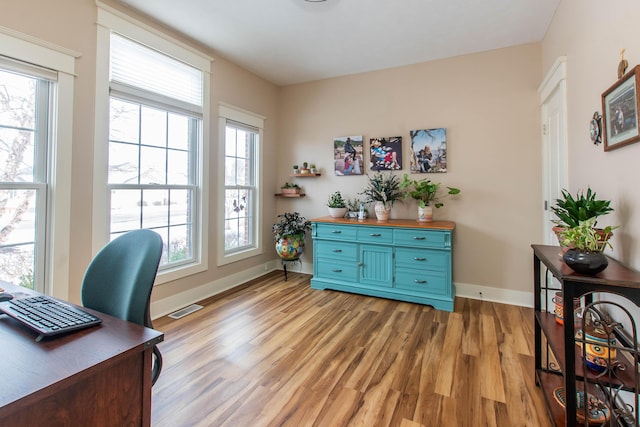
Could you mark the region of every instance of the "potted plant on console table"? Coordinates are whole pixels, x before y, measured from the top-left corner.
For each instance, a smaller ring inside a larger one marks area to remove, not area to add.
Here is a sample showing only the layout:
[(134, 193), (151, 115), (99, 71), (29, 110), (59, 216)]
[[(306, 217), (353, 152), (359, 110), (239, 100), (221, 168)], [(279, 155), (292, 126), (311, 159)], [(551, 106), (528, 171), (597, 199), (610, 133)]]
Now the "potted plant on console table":
[(432, 221), (433, 215), (433, 207), (439, 208), (443, 206), (442, 197), (450, 195), (455, 195), (460, 193), (460, 189), (453, 187), (446, 187), (449, 191), (443, 196), (439, 196), (438, 193), (441, 183), (435, 183), (428, 179), (414, 180), (410, 180), (405, 172), (404, 178), (401, 184), (401, 189), (407, 189), (404, 198), (410, 197), (418, 201), (418, 221), (423, 222)]
[(576, 272), (581, 274), (592, 275), (596, 274), (604, 270), (608, 265), (608, 261), (603, 252), (607, 246), (612, 248), (609, 238), (613, 229), (618, 228), (614, 226), (608, 226), (600, 231), (604, 234), (604, 238), (599, 235), (599, 231), (595, 229), (596, 218), (592, 217), (584, 221), (580, 221), (577, 226), (565, 229), (559, 234), (563, 244), (569, 248), (563, 255), (563, 259), (568, 266)]
[(399, 200), (403, 197), (403, 193), (400, 187), (400, 182), (398, 176), (393, 174), (389, 173), (376, 172), (373, 176), (368, 175), (368, 182), (364, 190), (361, 194), (365, 196), (365, 203), (375, 203), (374, 208), (378, 220), (388, 220), (390, 215), (391, 208), (395, 201)]

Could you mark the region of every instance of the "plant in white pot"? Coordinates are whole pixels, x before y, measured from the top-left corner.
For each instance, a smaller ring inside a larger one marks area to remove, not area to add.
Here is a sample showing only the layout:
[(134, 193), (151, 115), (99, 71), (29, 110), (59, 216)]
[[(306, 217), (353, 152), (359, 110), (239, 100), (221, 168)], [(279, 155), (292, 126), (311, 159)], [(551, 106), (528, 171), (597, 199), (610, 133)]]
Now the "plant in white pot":
[[(595, 227), (596, 217), (592, 217), (588, 219), (579, 222), (577, 226), (564, 229), (560, 234), (563, 244), (569, 248), (563, 255), (563, 259), (567, 265), (577, 273), (591, 275), (599, 273), (608, 266), (608, 261), (603, 252), (607, 247), (612, 248), (609, 238), (613, 229), (617, 228), (617, 226), (608, 226), (602, 229), (601, 233)], [(604, 237), (600, 235), (603, 233)]]
[(374, 203), (374, 209), (378, 220), (388, 220), (390, 215), (390, 211), (393, 204), (397, 201), (402, 199), (403, 193), (400, 187), (400, 183), (399, 179), (396, 175), (389, 173), (378, 172), (373, 175), (368, 175), (368, 182), (364, 190), (360, 194), (364, 195), (366, 203)]
[(460, 193), (460, 189), (453, 187), (446, 187), (448, 191), (444, 195), (439, 195), (438, 192), (442, 183), (435, 183), (428, 179), (412, 180), (408, 178), (408, 174), (404, 174), (404, 178), (400, 185), (402, 189), (407, 190), (404, 194), (405, 199), (410, 197), (418, 201), (418, 221), (431, 221), (433, 216), (432, 207), (439, 208), (443, 206), (442, 198)]
[(344, 217), (347, 211), (346, 203), (340, 191), (337, 191), (332, 194), (329, 197), (327, 205), (329, 210), (329, 214), (331, 217), (338, 218)]

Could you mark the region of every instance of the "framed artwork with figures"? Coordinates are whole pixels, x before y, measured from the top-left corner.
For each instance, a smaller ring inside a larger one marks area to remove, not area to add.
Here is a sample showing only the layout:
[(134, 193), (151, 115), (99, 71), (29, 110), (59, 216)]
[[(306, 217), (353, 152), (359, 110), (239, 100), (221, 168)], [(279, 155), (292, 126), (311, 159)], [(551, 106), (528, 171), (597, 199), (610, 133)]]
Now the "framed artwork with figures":
[(638, 122), (638, 115), (640, 108), (638, 93), (638, 88), (640, 81), (640, 65), (634, 68), (623, 76), (606, 91), (602, 95), (602, 118), (604, 150), (609, 151), (631, 144), (640, 140), (640, 132)]
[(435, 128), (433, 129), (410, 130), (410, 134), (411, 138), (410, 169), (412, 173), (447, 173), (447, 149), (446, 128)]

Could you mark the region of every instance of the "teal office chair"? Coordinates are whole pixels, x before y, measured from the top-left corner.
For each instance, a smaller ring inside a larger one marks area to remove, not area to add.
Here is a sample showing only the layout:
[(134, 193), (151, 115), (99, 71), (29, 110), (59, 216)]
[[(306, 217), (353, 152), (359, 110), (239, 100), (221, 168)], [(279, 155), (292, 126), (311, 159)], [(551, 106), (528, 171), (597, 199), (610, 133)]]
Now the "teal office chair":
[[(145, 229), (141, 229), (128, 232), (116, 238), (101, 249), (88, 266), (83, 279), (81, 295), (84, 306), (122, 319), (152, 328), (152, 323), (150, 315), (150, 298), (153, 285), (162, 253), (163, 243), (161, 237), (155, 232)], [(159, 376), (162, 366), (162, 356), (158, 348), (153, 346), (153, 358), (152, 383), (154, 384)]]

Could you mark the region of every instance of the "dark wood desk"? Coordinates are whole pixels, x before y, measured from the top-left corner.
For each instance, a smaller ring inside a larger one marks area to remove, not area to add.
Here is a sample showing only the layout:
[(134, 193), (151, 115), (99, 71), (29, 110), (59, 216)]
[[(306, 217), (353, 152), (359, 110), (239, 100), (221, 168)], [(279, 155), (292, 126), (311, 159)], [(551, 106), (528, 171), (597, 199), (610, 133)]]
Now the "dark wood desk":
[[(42, 425), (57, 426), (149, 426), (151, 414), (151, 384), (152, 346), (165, 338), (162, 333), (91, 310), (84, 309), (95, 314), (104, 321), (101, 325), (62, 336), (44, 339), (40, 342), (34, 342), (37, 334), (5, 315), (0, 316), (0, 424), (4, 427), (22, 427)], [(21, 288), (3, 286), (7, 292), (14, 292)]]

